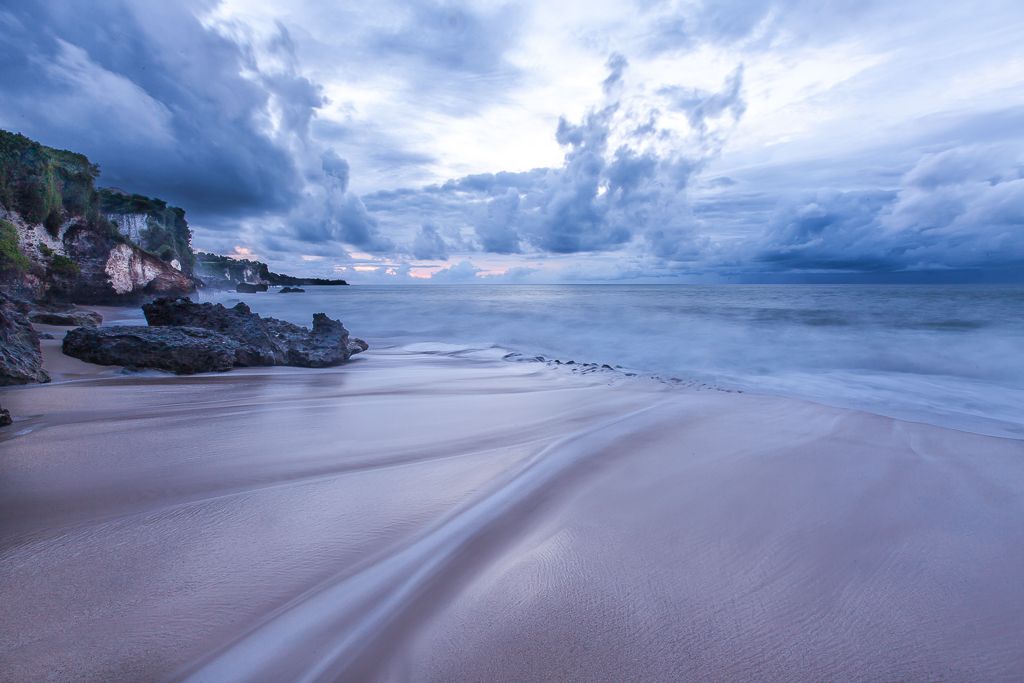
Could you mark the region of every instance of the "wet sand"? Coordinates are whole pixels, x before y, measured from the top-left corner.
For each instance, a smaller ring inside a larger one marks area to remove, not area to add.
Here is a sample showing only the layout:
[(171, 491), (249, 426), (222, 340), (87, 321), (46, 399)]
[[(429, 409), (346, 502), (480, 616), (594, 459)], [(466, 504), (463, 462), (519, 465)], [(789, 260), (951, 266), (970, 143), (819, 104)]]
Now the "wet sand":
[(56, 384), (3, 390), (0, 402), (20, 419), (0, 437), (0, 679), (258, 681), (401, 680), (1019, 680), (1024, 660), (1024, 442), (944, 429), (782, 398), (684, 389), (603, 372), (582, 376), (536, 364), (405, 351), (371, 351), (344, 367), (326, 370), (273, 368), (180, 378), (157, 373), (126, 374), (64, 358), (56, 341), (47, 343), (47, 362)]

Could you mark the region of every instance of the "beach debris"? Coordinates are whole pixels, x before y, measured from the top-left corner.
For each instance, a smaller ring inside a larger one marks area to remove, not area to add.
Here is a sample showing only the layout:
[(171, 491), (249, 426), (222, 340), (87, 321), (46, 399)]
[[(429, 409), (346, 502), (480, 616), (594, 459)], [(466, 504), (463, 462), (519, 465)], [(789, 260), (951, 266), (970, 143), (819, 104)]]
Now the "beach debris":
[(28, 318), (29, 308), (28, 303), (0, 294), (0, 386), (50, 381), (50, 377), (43, 369), (39, 337)]
[(204, 328), (187, 327), (111, 326), (107, 327), (78, 327), (68, 332), (63, 341), (63, 353), (88, 362), (103, 365), (119, 365), (131, 368), (153, 368), (181, 374), (229, 370), (234, 366), (237, 344), (226, 336)]

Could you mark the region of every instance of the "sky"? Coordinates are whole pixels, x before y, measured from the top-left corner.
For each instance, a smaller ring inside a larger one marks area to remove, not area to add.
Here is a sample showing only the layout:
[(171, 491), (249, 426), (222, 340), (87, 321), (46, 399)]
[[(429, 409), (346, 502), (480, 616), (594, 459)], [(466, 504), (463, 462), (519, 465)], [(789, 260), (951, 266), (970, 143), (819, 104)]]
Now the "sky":
[(340, 277), (364, 283), (545, 282), (833, 282), (1024, 281), (1024, 2), (996, 0), (964, 2), (805, 0), (478, 2), (330, 2), (310, 0), (180, 0), (176, 2), (0, 0), (0, 127), (88, 156), (102, 167), (100, 184), (164, 199), (186, 209), (196, 248), (266, 261), (281, 272)]

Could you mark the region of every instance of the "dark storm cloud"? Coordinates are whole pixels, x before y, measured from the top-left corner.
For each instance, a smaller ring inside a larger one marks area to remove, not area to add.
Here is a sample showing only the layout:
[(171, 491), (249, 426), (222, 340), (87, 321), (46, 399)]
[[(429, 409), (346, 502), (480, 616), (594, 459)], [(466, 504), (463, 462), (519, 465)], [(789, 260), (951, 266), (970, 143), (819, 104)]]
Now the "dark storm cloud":
[[(294, 202), (302, 183), (288, 145), (306, 135), (311, 118), (322, 100), (318, 87), (288, 68), (272, 73), (261, 73), (248, 47), (202, 26), (195, 15), (211, 6), (208, 2), (145, 3), (68, 1), (64, 2), (6, 2), (0, 12), (6, 44), (0, 55), (0, 80), (5, 94), (0, 100), (0, 125), (52, 145), (81, 151), (103, 166), (102, 183), (161, 197), (201, 215), (236, 215), (283, 208)], [(293, 48), (289, 34), (282, 28), (269, 47), (286, 64)], [(270, 131), (270, 110), (276, 111), (276, 130)]]
[(980, 269), (1024, 266), (1024, 158), (1019, 147), (1015, 155), (1004, 148), (962, 147), (927, 155), (905, 174), (897, 191), (821, 191), (778, 206), (762, 239), (752, 244), (755, 250), (751, 259), (769, 269), (798, 270), (898, 271), (936, 269)]

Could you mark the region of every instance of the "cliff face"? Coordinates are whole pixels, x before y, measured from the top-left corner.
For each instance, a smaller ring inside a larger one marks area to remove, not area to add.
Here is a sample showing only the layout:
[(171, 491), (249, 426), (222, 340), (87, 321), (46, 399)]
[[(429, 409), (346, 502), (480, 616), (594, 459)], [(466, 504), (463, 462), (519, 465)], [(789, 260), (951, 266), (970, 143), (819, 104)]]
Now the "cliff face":
[(81, 155), (46, 147), (20, 135), (0, 130), (0, 288), (23, 297), (85, 303), (127, 303), (158, 294), (182, 294), (194, 291), (190, 235), (183, 211), (157, 200), (110, 190), (97, 191), (94, 184), (100, 170)]
[(233, 289), (241, 283), (276, 285), (348, 285), (344, 279), (309, 278), (295, 277), (270, 271), (267, 264), (255, 260), (235, 259), (221, 255), (199, 252), (195, 254), (195, 274), (202, 280), (203, 286), (214, 288)]

